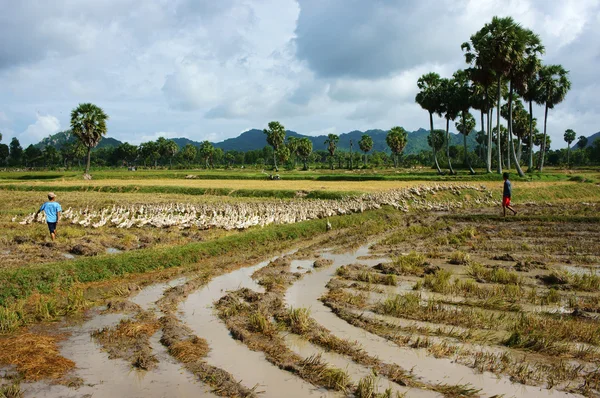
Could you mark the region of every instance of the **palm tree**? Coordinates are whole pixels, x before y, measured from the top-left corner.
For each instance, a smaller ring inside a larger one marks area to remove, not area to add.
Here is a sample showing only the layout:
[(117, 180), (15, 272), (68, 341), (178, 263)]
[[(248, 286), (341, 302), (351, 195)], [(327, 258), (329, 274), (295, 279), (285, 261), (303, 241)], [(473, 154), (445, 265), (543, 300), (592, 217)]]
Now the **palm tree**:
[(201, 143), (199, 150), (199, 154), (200, 153), (205, 162), (205, 168), (208, 169), (212, 163), (212, 159), (214, 154), (215, 149), (211, 143), (206, 140)]
[(398, 164), (398, 158), (400, 154), (403, 150), (406, 145), (408, 139), (408, 135), (406, 131), (402, 127), (396, 126), (391, 128), (386, 137), (386, 142), (392, 153), (395, 168)]
[[(433, 125), (433, 114), (438, 112), (440, 105), (441, 78), (438, 73), (430, 72), (420, 77), (417, 82), (417, 86), (421, 91), (416, 95), (415, 100), (422, 108), (428, 111), (430, 122), (430, 136), (432, 136), (434, 130)], [(435, 165), (439, 174), (443, 174), (440, 168), (437, 158), (437, 148), (434, 144), (432, 147)], [(437, 141), (432, 138), (433, 143)]]
[(440, 106), (438, 109), (438, 115), (441, 116), (443, 115), (446, 120), (446, 153), (450, 175), (456, 174), (452, 166), (450, 151), (450, 143), (449, 128), (450, 120), (454, 121), (458, 116), (460, 112), (460, 106), (458, 102), (459, 92), (457, 81), (453, 78), (449, 79), (442, 79), (441, 88), (441, 99)]
[[(470, 37), (471, 43), (464, 43), (462, 48), (467, 50), (466, 58), (468, 63), (474, 63), (476, 67), (486, 70), (491, 71), (496, 79), (497, 101), (496, 130), (499, 130), (500, 120), (501, 93), (503, 82), (510, 73), (514, 66), (516, 61), (521, 58), (524, 51), (524, 38), (523, 29), (510, 17), (501, 18), (497, 17), (493, 17), (491, 23), (485, 24), (483, 28)], [(500, 141), (498, 141), (498, 167), (497, 172), (502, 174), (502, 159)]]
[(587, 146), (588, 142), (588, 138), (582, 135), (578, 139), (577, 146), (580, 150), (585, 148)]
[(337, 148), (337, 145), (339, 141), (339, 136), (335, 134), (328, 134), (328, 138), (325, 140), (324, 144), (327, 145), (327, 149), (329, 153), (330, 165), (332, 171), (334, 168), (334, 162), (335, 152)]
[(312, 141), (308, 138), (305, 137), (297, 140), (297, 153), (303, 161), (303, 170), (308, 170), (308, 166), (307, 163), (308, 159), (312, 153), (313, 147)]
[(366, 167), (367, 163), (367, 153), (372, 150), (373, 146), (373, 139), (367, 134), (363, 134), (361, 138), (358, 143), (360, 148), (364, 153), (364, 164)]
[(571, 144), (576, 138), (576, 133), (575, 131), (571, 129), (567, 129), (564, 134), (564, 139), (567, 143), (568, 144), (567, 149), (567, 165), (569, 168), (570, 164), (570, 154)]
[(516, 88), (517, 93), (528, 103), (529, 111), (529, 130), (528, 134), (529, 140), (528, 172), (533, 172), (533, 140), (534, 136), (533, 132), (534, 128), (533, 103), (540, 104), (542, 103), (539, 85), (539, 71), (541, 67), (541, 61), (536, 57), (531, 57), (525, 65), (526, 73), (524, 81), (518, 86)]
[(107, 132), (106, 122), (109, 117), (100, 107), (90, 103), (83, 103), (71, 111), (71, 129), (73, 133), (87, 149), (87, 161), (84, 176), (89, 177), (91, 150), (96, 147), (102, 138)]
[(544, 124), (544, 138), (541, 143), (541, 156), (540, 163), (538, 168), (540, 172), (544, 170), (543, 169), (546, 149), (547, 123), (548, 110), (553, 108), (558, 104), (563, 101), (567, 93), (571, 87), (571, 83), (568, 77), (568, 71), (564, 69), (561, 65), (549, 65), (541, 67), (539, 74), (540, 79), (539, 86), (542, 100), (545, 105)]
[(268, 129), (264, 129), (263, 132), (267, 137), (266, 139), (268, 144), (273, 148), (273, 152), (274, 170), (279, 171), (277, 164), (277, 154), (279, 150), (283, 145), (285, 140), (285, 129), (283, 125), (276, 121), (268, 122)]
[(476, 174), (472, 167), (468, 156), (467, 137), (470, 132), (474, 130), (476, 123), (475, 119), (470, 112), (463, 112), (460, 121), (455, 124), (457, 130), (463, 135), (464, 143), (464, 159), (465, 167), (468, 167), (471, 175)]
[(444, 145), (445, 141), (445, 131), (440, 129), (435, 129), (437, 130), (433, 130), (427, 138), (428, 145), (433, 149), (434, 153), (437, 153), (437, 151), (441, 150)]

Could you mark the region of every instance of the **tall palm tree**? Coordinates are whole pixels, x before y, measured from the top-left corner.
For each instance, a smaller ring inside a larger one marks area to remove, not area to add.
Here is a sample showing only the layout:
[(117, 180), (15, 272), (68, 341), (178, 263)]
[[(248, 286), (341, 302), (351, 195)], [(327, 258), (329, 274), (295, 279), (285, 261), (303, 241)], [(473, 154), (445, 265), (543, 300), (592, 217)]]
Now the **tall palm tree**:
[(438, 110), (439, 117), (443, 115), (446, 120), (446, 153), (450, 175), (456, 174), (452, 166), (450, 151), (450, 143), (449, 128), (450, 120), (454, 121), (458, 116), (460, 112), (460, 109), (457, 98), (459, 94), (456, 80), (453, 78), (448, 79), (442, 79), (441, 90), (441, 101)]
[(367, 162), (367, 153), (371, 151), (373, 147), (374, 142), (370, 135), (364, 133), (358, 143), (360, 148), (364, 153), (364, 165), (366, 168)]
[(472, 107), (474, 96), (474, 87), (470, 84), (469, 71), (459, 70), (453, 74), (453, 79), (455, 83), (455, 91), (454, 102), (461, 120), (460, 122), (456, 123), (456, 127), (462, 135), (463, 133), (465, 154), (465, 167), (468, 167), (471, 174), (475, 173), (468, 159), (467, 136), (475, 127), (476, 123), (474, 118), (470, 113), (470, 108)]
[(470, 163), (468, 155), (467, 136), (475, 127), (476, 123), (475, 119), (470, 112), (461, 112), (461, 120), (456, 123), (456, 129), (463, 135), (464, 143), (464, 164), (469, 170), (471, 175), (474, 175), (475, 173)]
[(571, 144), (576, 138), (576, 133), (575, 131), (571, 129), (567, 129), (564, 134), (564, 139), (567, 143), (568, 144), (567, 149), (567, 165), (569, 168), (570, 164), (570, 154)]
[[(510, 17), (500, 18), (494, 16), (490, 23), (485, 24), (483, 28), (470, 37), (471, 43), (463, 43), (463, 49), (467, 51), (466, 58), (467, 62), (476, 64), (475, 66), (492, 72), (496, 80), (497, 99), (496, 130), (499, 130), (500, 121), (501, 92), (503, 84), (514, 66), (515, 60), (521, 57), (524, 50), (523, 45), (523, 29)], [(498, 167), (497, 172), (502, 174), (502, 154), (500, 140), (497, 143), (498, 149)]]
[(408, 135), (404, 128), (398, 126), (394, 126), (388, 131), (386, 138), (386, 142), (392, 153), (394, 165), (395, 169), (398, 165), (398, 158), (401, 153), (405, 147), (407, 143), (408, 139)]
[(264, 129), (263, 132), (267, 137), (266, 138), (267, 143), (273, 148), (273, 152), (274, 170), (279, 171), (277, 163), (277, 154), (280, 149), (284, 144), (286, 131), (284, 126), (277, 121), (273, 121), (268, 123), (268, 129)]
[(335, 134), (328, 134), (328, 138), (325, 140), (324, 144), (327, 145), (327, 149), (329, 153), (330, 163), (331, 168), (333, 171), (334, 167), (334, 158), (337, 147), (339, 140), (339, 136)]
[(83, 103), (71, 111), (71, 129), (73, 133), (87, 149), (87, 159), (85, 172), (84, 176), (89, 176), (91, 150), (96, 147), (107, 132), (106, 122), (109, 117), (100, 107), (90, 103)]
[(541, 156), (538, 168), (541, 173), (543, 169), (546, 149), (547, 125), (548, 110), (553, 108), (558, 104), (563, 101), (567, 93), (571, 87), (571, 83), (568, 77), (569, 72), (560, 65), (549, 65), (541, 67), (539, 74), (540, 79), (539, 84), (541, 98), (545, 106), (543, 139), (541, 142)]
[(542, 104), (539, 85), (539, 71), (541, 67), (541, 62), (539, 58), (531, 56), (525, 64), (525, 75), (521, 84), (516, 87), (517, 92), (528, 105), (529, 111), (529, 131), (528, 135), (529, 141), (528, 168), (528, 172), (533, 172), (533, 140), (534, 136), (533, 132), (534, 128), (533, 103)]
[[(424, 109), (428, 111), (430, 124), (430, 138), (432, 135), (434, 130), (433, 125), (433, 114), (438, 112), (440, 104), (441, 79), (438, 73), (430, 72), (420, 77), (417, 82), (417, 85), (420, 91), (415, 97), (415, 101)], [(436, 168), (439, 174), (442, 174), (442, 172), (437, 159), (437, 149), (436, 145), (432, 145), (433, 154)]]

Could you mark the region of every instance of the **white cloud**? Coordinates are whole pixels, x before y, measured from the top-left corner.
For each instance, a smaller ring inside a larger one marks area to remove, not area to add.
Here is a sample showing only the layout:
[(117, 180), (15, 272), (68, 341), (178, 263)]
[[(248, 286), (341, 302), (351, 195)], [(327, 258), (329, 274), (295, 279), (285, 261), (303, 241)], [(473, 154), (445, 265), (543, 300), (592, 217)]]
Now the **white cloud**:
[(36, 117), (36, 122), (28, 126), (24, 132), (20, 134), (19, 139), (22, 145), (26, 146), (30, 144), (35, 143), (48, 136), (56, 133), (60, 131), (61, 127), (59, 120), (54, 115), (42, 115), (38, 114)]
[[(598, 130), (595, 116), (599, 107), (597, 74), (600, 64), (600, 0), (369, 0), (224, 0), (220, 1), (188, 0), (141, 2), (130, 0), (89, 0), (83, 8), (74, 0), (58, 0), (48, 3), (25, 0), (0, 6), (2, 45), (0, 51), (0, 125), (5, 137), (16, 130), (29, 143), (68, 123), (69, 113), (79, 102), (94, 102), (110, 113), (109, 136), (136, 143), (166, 134), (171, 137), (184, 136), (197, 140), (220, 140), (235, 136), (248, 127), (263, 129), (270, 120), (280, 120), (287, 128), (303, 133), (378, 128), (400, 125), (412, 131), (428, 125), (427, 114), (414, 104), (417, 77), (433, 70), (444, 76), (465, 65), (460, 45), (494, 16), (513, 16), (517, 22), (539, 33), (546, 47), (545, 63), (562, 63), (571, 73), (573, 87), (566, 100), (550, 112), (549, 131), (557, 146), (566, 127), (588, 136)], [(49, 119), (32, 122), (31, 115), (39, 109)], [(543, 114), (536, 107), (536, 117)]]

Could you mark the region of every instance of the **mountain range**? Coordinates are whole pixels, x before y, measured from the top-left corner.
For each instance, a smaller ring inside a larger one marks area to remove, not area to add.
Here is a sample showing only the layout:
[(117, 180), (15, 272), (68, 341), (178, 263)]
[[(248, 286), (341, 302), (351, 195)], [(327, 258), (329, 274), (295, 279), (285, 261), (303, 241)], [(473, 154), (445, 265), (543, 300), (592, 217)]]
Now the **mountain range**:
[[(242, 133), (238, 137), (226, 139), (220, 142), (213, 143), (214, 147), (220, 148), (224, 151), (234, 150), (239, 151), (260, 150), (267, 144), (263, 131), (258, 129), (252, 129)], [(364, 133), (370, 135), (374, 142), (373, 151), (389, 151), (386, 142), (387, 131), (376, 129), (364, 131), (356, 130), (339, 135), (338, 149), (349, 150), (351, 139), (354, 144), (353, 149), (360, 152), (358, 142)], [(430, 149), (427, 143), (428, 130), (421, 128), (415, 131), (408, 132), (408, 142), (404, 154), (415, 154)], [(53, 146), (58, 149), (66, 143), (75, 141), (75, 137), (68, 131), (63, 131), (43, 139), (35, 146), (41, 149), (49, 145)], [(286, 130), (286, 137), (309, 138), (313, 144), (313, 150), (326, 150), (325, 140), (327, 139), (327, 135), (313, 136), (303, 135), (293, 131)], [(104, 137), (100, 142), (97, 148), (115, 147), (121, 144), (119, 140), (109, 137)], [(175, 138), (171, 139), (181, 148), (189, 144), (199, 147), (201, 143), (187, 138)], [(450, 132), (450, 145), (463, 145), (463, 139), (462, 135)], [(472, 149), (476, 146), (475, 134), (471, 133), (467, 138), (468, 147)], [(600, 139), (600, 132), (588, 137), (588, 146), (592, 144), (596, 139)]]

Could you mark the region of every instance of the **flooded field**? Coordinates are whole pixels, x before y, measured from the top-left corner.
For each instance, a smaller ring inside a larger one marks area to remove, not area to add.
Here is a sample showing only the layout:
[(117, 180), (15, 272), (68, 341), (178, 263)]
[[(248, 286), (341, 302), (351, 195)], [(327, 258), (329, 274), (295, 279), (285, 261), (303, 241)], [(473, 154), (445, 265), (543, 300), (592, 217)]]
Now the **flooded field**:
[[(554, 222), (531, 216), (501, 219), (483, 210), (474, 215), (427, 214), (406, 214), (402, 225), (377, 236), (346, 237), (339, 235), (208, 279), (194, 275), (150, 285), (122, 300), (110, 301), (107, 306), (90, 310), (84, 322), (57, 326), (55, 333), (65, 336), (59, 344), (60, 355), (74, 363), (74, 368), (58, 381), (22, 381), (19, 388), (24, 397), (163, 397), (214, 396), (305, 397), (554, 397), (599, 396), (600, 328), (599, 224), (582, 222)], [(4, 368), (5, 380), (15, 369)]]

